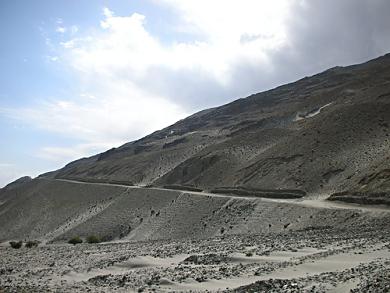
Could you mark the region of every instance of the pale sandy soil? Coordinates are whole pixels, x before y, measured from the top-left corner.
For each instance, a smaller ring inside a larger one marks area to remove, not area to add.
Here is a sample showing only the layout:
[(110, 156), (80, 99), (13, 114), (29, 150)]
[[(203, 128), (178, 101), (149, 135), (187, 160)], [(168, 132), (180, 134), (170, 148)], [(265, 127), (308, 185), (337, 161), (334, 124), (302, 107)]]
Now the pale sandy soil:
[[(4, 245), (0, 247), (0, 287), (5, 292), (88, 292), (191, 292), (213, 291), (270, 292), (266, 290), (236, 289), (242, 286), (262, 286), (269, 283), (274, 287), (272, 292), (347, 292), (351, 289), (359, 290), (359, 286), (374, 276), (390, 271), (390, 255), (389, 248), (390, 234), (386, 231), (369, 231), (362, 227), (356, 227), (348, 231), (338, 231), (333, 229), (313, 230), (274, 234), (228, 236), (199, 240), (166, 240), (129, 243), (86, 244), (76, 245), (46, 245), (31, 249), (23, 248), (16, 250)], [(188, 261), (184, 261), (191, 256), (198, 256), (196, 261)], [(390, 284), (377, 284), (378, 288)]]
[[(203, 192), (170, 191), (159, 188), (144, 188), (98, 183), (83, 183), (68, 181), (59, 181), (67, 187), (82, 192), (85, 203), (74, 216), (50, 230), (41, 234), (41, 244), (36, 248), (11, 249), (7, 240), (0, 244), (0, 292), (211, 292), (351, 292), (390, 292), (390, 251), (389, 209), (383, 207), (371, 207), (326, 201), (322, 195), (316, 198), (292, 200), (277, 200), (216, 195)], [(130, 219), (135, 224), (126, 236), (107, 243), (71, 245), (66, 244), (66, 238), (75, 235), (85, 236), (98, 231), (109, 231)], [(42, 229), (47, 221), (63, 216), (59, 207), (56, 214), (37, 219), (41, 221)], [(100, 201), (95, 201), (97, 186), (107, 189), (109, 195), (103, 195)], [(60, 207), (69, 194), (50, 193), (55, 195)], [(43, 214), (46, 209), (41, 205)]]

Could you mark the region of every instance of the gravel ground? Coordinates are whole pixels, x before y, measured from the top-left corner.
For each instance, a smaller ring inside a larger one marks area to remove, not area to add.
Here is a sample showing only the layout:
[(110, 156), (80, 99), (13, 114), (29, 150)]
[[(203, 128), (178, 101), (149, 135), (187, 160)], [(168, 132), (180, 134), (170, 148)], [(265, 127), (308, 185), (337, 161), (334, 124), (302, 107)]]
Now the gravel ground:
[(181, 291), (268, 292), (389, 292), (390, 280), (390, 233), (384, 225), (371, 228), (361, 226), (350, 230), (324, 229), (313, 229), (275, 234), (243, 235), (219, 237), (201, 240), (194, 239), (115, 243), (70, 245), (64, 244), (54, 244), (29, 248), (13, 249), (5, 243), (0, 248), (0, 292), (164, 292)]

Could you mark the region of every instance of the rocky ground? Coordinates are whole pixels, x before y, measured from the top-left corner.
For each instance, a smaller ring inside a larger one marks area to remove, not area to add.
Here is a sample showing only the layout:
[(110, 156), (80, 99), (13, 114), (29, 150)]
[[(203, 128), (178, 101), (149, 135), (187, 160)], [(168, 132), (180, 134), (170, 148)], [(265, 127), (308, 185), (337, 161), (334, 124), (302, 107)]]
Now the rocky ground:
[(33, 248), (12, 249), (6, 242), (0, 246), (0, 292), (177, 292), (184, 291), (255, 292), (390, 292), (390, 231), (384, 222), (375, 227), (359, 226), (341, 230), (333, 228), (311, 229), (281, 233), (272, 233), (253, 235), (232, 235), (200, 240), (193, 239), (91, 244), (81, 244), (77, 245), (59, 244), (44, 245)]

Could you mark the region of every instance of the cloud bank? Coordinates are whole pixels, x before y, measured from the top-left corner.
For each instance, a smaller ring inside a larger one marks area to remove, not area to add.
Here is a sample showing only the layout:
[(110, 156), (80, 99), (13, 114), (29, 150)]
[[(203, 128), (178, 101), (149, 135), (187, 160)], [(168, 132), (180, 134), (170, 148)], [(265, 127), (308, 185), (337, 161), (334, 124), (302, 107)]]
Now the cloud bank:
[[(273, 1), (245, 0), (238, 1), (172, 0), (152, 1), (170, 10), (175, 19), (170, 19), (172, 40), (165, 40), (148, 30), (147, 23), (153, 21), (142, 14), (118, 15), (108, 7), (103, 9), (100, 23), (90, 30), (84, 30), (77, 26), (66, 27), (62, 21), (58, 26), (57, 33), (63, 35), (69, 32), (68, 39), (56, 44), (56, 66), (62, 66), (76, 76), (79, 83), (74, 88), (80, 91), (76, 97), (46, 100), (29, 108), (3, 109), (3, 113), (39, 128), (79, 140), (72, 150), (59, 146), (47, 146), (40, 150), (40, 157), (64, 161), (91, 154), (139, 137), (170, 124), (198, 110), (217, 105), (309, 75), (336, 65), (345, 65), (364, 61), (390, 51), (390, 19), (387, 14), (390, 9), (390, 2), (386, 0), (309, 0), (277, 0)], [(175, 39), (175, 34), (188, 35), (185, 40)]]

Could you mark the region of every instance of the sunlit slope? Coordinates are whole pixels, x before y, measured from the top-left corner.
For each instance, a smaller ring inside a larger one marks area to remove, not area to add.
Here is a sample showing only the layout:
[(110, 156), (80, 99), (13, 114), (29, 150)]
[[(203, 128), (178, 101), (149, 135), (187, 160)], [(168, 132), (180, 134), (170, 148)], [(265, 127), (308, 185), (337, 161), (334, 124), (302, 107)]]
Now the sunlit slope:
[(0, 241), (23, 239), (32, 239), (47, 242), (64, 242), (78, 235), (83, 239), (93, 235), (104, 241), (119, 240), (130, 240), (139, 241), (161, 239), (205, 238), (230, 234), (250, 234), (274, 232), (279, 233), (291, 230), (305, 230), (349, 227), (349, 225), (375, 225), (375, 215), (388, 216), (388, 211), (368, 213), (347, 209), (333, 209), (314, 207), (284, 202), (275, 202), (263, 199), (208, 195), (206, 194), (144, 188), (132, 188), (120, 186), (66, 182), (56, 180), (36, 179), (16, 189), (1, 193), (0, 218)]
[(249, 188), (278, 189), (299, 189), (309, 194), (335, 192), (360, 187), (361, 180), (390, 168), (389, 150), (390, 146), (390, 54), (364, 64), (347, 67), (336, 67), (314, 76), (236, 101), (226, 105), (197, 113), (169, 127), (141, 139), (92, 157), (74, 162), (49, 176), (74, 179), (129, 182), (142, 185), (188, 185), (210, 190), (216, 187), (226, 187), (243, 186)]

